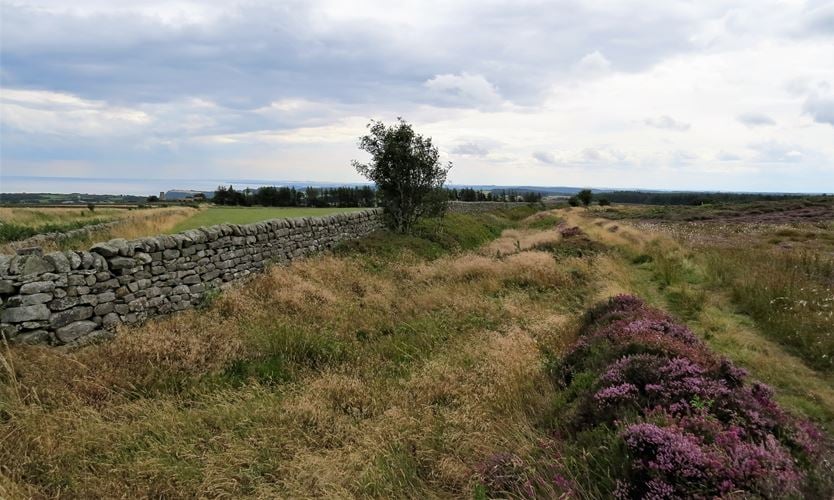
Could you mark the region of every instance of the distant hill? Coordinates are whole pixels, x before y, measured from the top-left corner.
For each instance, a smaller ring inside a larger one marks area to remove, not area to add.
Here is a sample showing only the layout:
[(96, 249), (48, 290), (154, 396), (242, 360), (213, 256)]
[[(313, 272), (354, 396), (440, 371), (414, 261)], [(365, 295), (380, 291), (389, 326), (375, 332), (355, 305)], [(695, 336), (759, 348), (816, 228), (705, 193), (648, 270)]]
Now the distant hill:
[(0, 203), (5, 204), (32, 204), (55, 205), (85, 205), (90, 203), (101, 204), (136, 204), (143, 203), (147, 200), (145, 196), (98, 194), (74, 193), (65, 194), (51, 193), (0, 193)]
[(208, 200), (213, 197), (214, 191), (185, 190), (184, 190), (169, 190), (165, 192), (165, 201), (174, 201), (181, 200), (192, 197), (197, 194), (204, 194)]

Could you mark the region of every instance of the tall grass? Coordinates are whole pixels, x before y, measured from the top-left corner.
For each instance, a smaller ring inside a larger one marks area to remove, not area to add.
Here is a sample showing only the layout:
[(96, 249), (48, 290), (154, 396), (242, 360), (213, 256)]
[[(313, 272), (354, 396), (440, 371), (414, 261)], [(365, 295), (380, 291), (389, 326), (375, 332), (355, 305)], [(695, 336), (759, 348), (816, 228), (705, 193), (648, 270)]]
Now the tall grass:
[(729, 249), (714, 248), (704, 251), (704, 258), (711, 282), (729, 290), (734, 301), (744, 313), (750, 315), (760, 326), (762, 331), (778, 342), (791, 348), (812, 366), (818, 369), (831, 370), (834, 366), (834, 281), (834, 260), (815, 253), (804, 252), (792, 253), (776, 250), (750, 248), (746, 249)]
[[(8, 223), (0, 224), (0, 242), (3, 242), (2, 235), (8, 233), (9, 237), (0, 248), (1, 253), (14, 253), (15, 248), (21, 245), (23, 239), (48, 232), (62, 232), (107, 222), (117, 222), (114, 226), (92, 231), (81, 236), (55, 239), (41, 244), (45, 251), (60, 250), (87, 250), (93, 243), (114, 238), (133, 239), (170, 232), (176, 225), (198, 213), (198, 209), (187, 207), (166, 207), (137, 210), (101, 210), (109, 215), (96, 216), (94, 211), (88, 218), (74, 219), (64, 217), (63, 222), (51, 222), (43, 224), (25, 225), (21, 223)], [(48, 210), (46, 209), (26, 209), (30, 210)]]
[(577, 309), (576, 295), (583, 295), (590, 266), (579, 261), (558, 261), (550, 252), (520, 251), (499, 257), (466, 250), (514, 225), (525, 215), (456, 216), (422, 226), (420, 236), (380, 235), (339, 248), (339, 252), (273, 268), (239, 288), (225, 292), (200, 311), (190, 311), (119, 332), (114, 341), (69, 353), (23, 345), (10, 351), (14, 377), (0, 374), (0, 433), (0, 486), (22, 497), (264, 497), (469, 496), (476, 485), (475, 467), (498, 448), (524, 455), (544, 436), (537, 424), (547, 414), (554, 390), (544, 371), (542, 348), (558, 351), (564, 343), (563, 316)]

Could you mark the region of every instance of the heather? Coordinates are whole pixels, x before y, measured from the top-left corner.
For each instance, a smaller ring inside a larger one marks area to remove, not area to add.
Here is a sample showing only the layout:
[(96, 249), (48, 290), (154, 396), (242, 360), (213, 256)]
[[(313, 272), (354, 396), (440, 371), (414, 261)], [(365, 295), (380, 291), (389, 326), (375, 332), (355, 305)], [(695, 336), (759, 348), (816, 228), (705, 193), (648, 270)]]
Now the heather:
[[(565, 449), (577, 453), (576, 446), (590, 435), (608, 435), (610, 446), (585, 449), (586, 453), (615, 455), (606, 459), (608, 482), (609, 493), (621, 498), (707, 498), (725, 496), (773, 498), (823, 497), (832, 493), (830, 454), (821, 432), (813, 425), (781, 409), (769, 388), (749, 379), (747, 372), (710, 351), (686, 326), (633, 296), (619, 295), (589, 310), (585, 317), (578, 342), (559, 360), (552, 364), (552, 377), (564, 390), (556, 408), (557, 434), (570, 443)], [(559, 457), (577, 477), (576, 468), (594, 467), (595, 459), (581, 466)]]

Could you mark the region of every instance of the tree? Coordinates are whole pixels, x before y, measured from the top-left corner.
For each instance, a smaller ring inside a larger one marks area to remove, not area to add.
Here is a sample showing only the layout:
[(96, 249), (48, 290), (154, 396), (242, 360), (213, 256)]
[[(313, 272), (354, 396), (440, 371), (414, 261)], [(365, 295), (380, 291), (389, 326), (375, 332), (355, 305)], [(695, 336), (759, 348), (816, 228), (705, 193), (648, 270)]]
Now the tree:
[(598, 201), (599, 206), (607, 206), (611, 205), (611, 202), (606, 198), (599, 198)]
[(369, 163), (363, 164), (354, 160), (352, 164), (359, 173), (375, 183), (381, 196), (382, 204), (390, 218), (391, 225), (394, 230), (401, 233), (410, 232), (417, 220), (423, 215), (440, 212), (435, 205), (440, 198), (434, 194), (444, 183), (452, 163), (442, 164), (439, 159), (439, 151), (432, 143), (431, 138), (425, 138), (413, 130), (412, 126), (399, 117), (395, 125), (387, 126), (380, 121), (371, 121), (368, 125), (369, 133), (359, 138), (359, 148), (369, 153), (372, 157)]
[(157, 195), (151, 195), (147, 197), (146, 201), (150, 203), (160, 202), (158, 201), (160, 201)]
[(580, 206), (579, 205), (580, 203), (576, 196), (575, 196), (568, 198), (568, 204), (572, 207)]
[(591, 204), (592, 200), (592, 193), (590, 189), (583, 189), (576, 194), (577, 199), (587, 208)]

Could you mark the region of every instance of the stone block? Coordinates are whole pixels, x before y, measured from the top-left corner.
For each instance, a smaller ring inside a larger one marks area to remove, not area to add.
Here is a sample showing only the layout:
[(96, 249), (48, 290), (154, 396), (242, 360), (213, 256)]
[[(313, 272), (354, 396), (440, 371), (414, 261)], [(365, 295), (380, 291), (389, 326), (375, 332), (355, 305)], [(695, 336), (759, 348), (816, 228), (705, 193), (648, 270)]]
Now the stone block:
[(50, 328), (59, 328), (74, 322), (89, 319), (93, 314), (93, 308), (89, 306), (78, 306), (71, 309), (53, 313), (50, 319)]
[(67, 343), (77, 339), (82, 336), (91, 332), (99, 326), (94, 321), (76, 321), (55, 330), (55, 335), (62, 343)]
[(69, 260), (63, 252), (52, 252), (44, 255), (44, 260), (50, 263), (56, 272), (63, 273), (68, 273), (71, 269), (71, 265)]
[(109, 260), (109, 267), (113, 270), (128, 269), (132, 268), (136, 266), (136, 262), (133, 258), (127, 257), (114, 257)]
[(35, 281), (33, 282), (27, 283), (21, 286), (20, 293), (25, 295), (30, 294), (47, 293), (52, 292), (55, 288), (55, 283), (52, 281)]
[(0, 320), (4, 323), (20, 323), (28, 321), (49, 320), (51, 315), (49, 308), (44, 304), (35, 304), (26, 306), (6, 308), (0, 313)]

